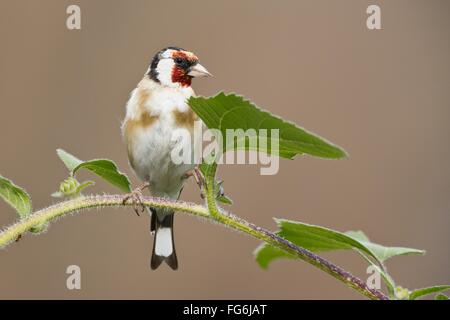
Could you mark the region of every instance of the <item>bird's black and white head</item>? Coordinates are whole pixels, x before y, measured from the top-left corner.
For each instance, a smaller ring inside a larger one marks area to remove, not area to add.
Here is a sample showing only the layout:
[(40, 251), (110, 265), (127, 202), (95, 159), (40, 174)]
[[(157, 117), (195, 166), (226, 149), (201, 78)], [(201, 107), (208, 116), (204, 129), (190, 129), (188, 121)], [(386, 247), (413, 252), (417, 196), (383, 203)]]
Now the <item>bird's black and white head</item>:
[(200, 64), (198, 58), (193, 53), (177, 47), (167, 47), (158, 52), (154, 57), (152, 61), (147, 74), (153, 80), (165, 86), (174, 87), (187, 87), (191, 85), (192, 78), (197, 77), (202, 77), (211, 76), (207, 69)]

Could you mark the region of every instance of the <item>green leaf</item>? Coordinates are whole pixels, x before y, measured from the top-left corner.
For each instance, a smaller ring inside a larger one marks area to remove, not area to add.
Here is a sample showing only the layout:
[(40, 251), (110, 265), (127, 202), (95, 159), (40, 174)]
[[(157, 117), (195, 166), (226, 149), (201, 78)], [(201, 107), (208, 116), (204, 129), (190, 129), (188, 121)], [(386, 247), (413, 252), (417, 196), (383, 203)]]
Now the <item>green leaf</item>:
[(75, 198), (81, 195), (82, 190), (86, 189), (86, 188), (95, 184), (93, 181), (86, 181), (80, 184), (75, 178), (71, 176), (67, 179), (63, 181), (60, 185), (59, 191), (56, 192), (52, 194), (52, 197), (59, 198)]
[(219, 181), (215, 180), (215, 186), (214, 186), (216, 194), (216, 200), (219, 202), (224, 203), (222, 204), (232, 205), (233, 203), (232, 199), (225, 195), (224, 189), (223, 186), (223, 181)]
[(32, 210), (31, 201), (30, 197), (27, 192), (23, 189), (14, 184), (11, 180), (7, 179), (0, 175), (0, 196), (12, 207), (16, 210), (20, 217), (22, 219), (26, 217), (30, 214)]
[(95, 183), (94, 181), (86, 181), (82, 183), (77, 187), (76, 192), (76, 194), (81, 194), (82, 191), (87, 188), (96, 184)]
[(96, 174), (120, 189), (125, 192), (131, 192), (131, 185), (129, 180), (127, 176), (120, 172), (114, 162), (104, 159), (97, 160), (92, 160), (84, 162), (76, 167), (73, 171), (74, 174), (80, 169), (84, 168)]
[(449, 297), (447, 295), (443, 294), (439, 294), (435, 296), (435, 300), (449, 300)]
[(397, 286), (394, 291), (394, 295), (389, 297), (391, 297), (391, 299), (401, 300), (405, 300), (409, 299), (410, 291), (406, 288), (400, 287), (402, 286)]
[(230, 205), (234, 204), (233, 203), (232, 199), (227, 196), (223, 195), (217, 197), (217, 201), (218, 201), (224, 204)]
[(417, 289), (412, 291), (409, 297), (410, 300), (414, 300), (420, 297), (421, 297), (434, 293), (446, 291), (450, 289), (450, 285), (442, 285), (438, 286), (434, 286), (425, 288)]
[(59, 157), (63, 162), (71, 173), (72, 173), (74, 169), (78, 166), (83, 163), (83, 161), (70, 154), (64, 150), (62, 149), (57, 149), (57, 154)]
[[(258, 150), (270, 154), (278, 155), (285, 158), (291, 159), (298, 154), (307, 154), (318, 157), (325, 158), (342, 158), (347, 156), (346, 152), (341, 148), (322, 138), (296, 125), (259, 108), (258, 107), (242, 97), (234, 94), (225, 94), (222, 92), (215, 96), (207, 98), (203, 97), (190, 97), (188, 103), (209, 129), (217, 129), (221, 132), (223, 139), (223, 152), (234, 149), (240, 149), (257, 151)], [(256, 147), (249, 144), (251, 137), (255, 137), (249, 130), (254, 129), (260, 134), (262, 129), (267, 129), (267, 143), (263, 143), (264, 140), (260, 138)], [(237, 137), (227, 140), (227, 129), (241, 129), (249, 134)], [(279, 136), (277, 138), (271, 134), (271, 129), (279, 129)], [(272, 138), (275, 142), (272, 148)], [(276, 146), (278, 145), (278, 153)]]
[(45, 232), (48, 228), (50, 223), (46, 222), (35, 226), (31, 228), (30, 229), (29, 231), (35, 234), (39, 234)]
[(57, 191), (51, 194), (51, 196), (55, 198), (63, 198), (65, 197), (64, 193), (60, 192), (61, 191)]
[(379, 261), (383, 262), (390, 258), (395, 256), (406, 255), (421, 255), (425, 254), (425, 250), (413, 249), (415, 248), (393, 247), (387, 247), (371, 242), (367, 237), (362, 231), (349, 231), (344, 233), (356, 240), (362, 244), (367, 248), (376, 256)]
[[(390, 298), (394, 298), (396, 293), (395, 287), (395, 283), (391, 276), (388, 274), (386, 270), (372, 263), (371, 262), (371, 261), (367, 259), (368, 262), (371, 263), (371, 264), (381, 276), (386, 286)], [(365, 257), (364, 255), (361, 256)]]
[[(363, 232), (359, 231), (351, 231), (343, 233), (322, 227), (283, 219), (275, 219), (280, 229), (277, 234), (297, 245), (313, 252), (319, 252), (344, 249), (342, 250), (354, 249), (366, 260), (375, 267), (376, 271), (380, 273), (391, 297), (395, 297), (396, 292), (394, 281), (386, 271), (383, 264), (385, 260), (396, 255), (413, 254), (423, 254), (424, 251), (415, 249), (395, 247), (385, 247), (371, 242)], [(264, 269), (268, 268), (269, 263), (276, 259), (283, 258), (295, 259), (295, 257), (279, 249), (267, 244), (263, 243), (254, 252), (257, 263)]]
[(267, 269), (271, 261), (281, 258), (297, 259), (296, 258), (296, 257), (282, 250), (270, 245), (265, 244), (267, 243), (262, 243), (262, 244), (258, 246), (254, 252), (255, 258), (260, 267), (264, 269)]
[[(362, 232), (355, 232), (343, 233), (326, 228), (318, 226), (282, 219), (275, 219), (280, 229), (277, 234), (286, 239), (299, 246), (314, 252), (319, 252), (343, 249), (343, 250), (354, 249), (375, 261), (383, 270), (383, 262), (388, 258), (401, 254), (424, 254), (421, 250), (405, 248), (387, 247), (372, 243), (369, 240)], [(271, 261), (278, 258), (289, 257), (286, 253), (267, 244), (262, 244), (255, 253), (257, 262), (265, 269)]]
[(72, 174), (75, 175), (78, 170), (82, 169), (86, 169), (94, 173), (108, 182), (117, 187), (121, 190), (125, 192), (131, 192), (131, 185), (129, 180), (127, 176), (119, 171), (115, 163), (110, 160), (106, 159), (97, 159), (86, 161), (81, 160), (61, 149), (57, 150), (58, 155)]

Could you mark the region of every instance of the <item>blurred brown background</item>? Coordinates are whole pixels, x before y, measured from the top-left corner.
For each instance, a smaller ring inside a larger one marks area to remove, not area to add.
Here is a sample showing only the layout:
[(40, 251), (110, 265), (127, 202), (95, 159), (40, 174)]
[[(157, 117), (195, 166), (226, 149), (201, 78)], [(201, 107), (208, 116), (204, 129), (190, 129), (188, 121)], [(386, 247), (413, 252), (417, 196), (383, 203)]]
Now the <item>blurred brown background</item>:
[[(0, 145), (0, 173), (26, 188), (33, 197), (34, 208), (41, 208), (55, 201), (50, 196), (66, 176), (65, 168), (54, 152), (60, 146), (83, 159), (110, 157), (137, 182), (130, 170), (119, 128), (129, 93), (140, 79), (154, 53), (167, 45), (178, 45), (196, 53), (215, 77), (193, 82), (197, 94), (211, 95), (220, 90), (239, 92), (252, 99), (261, 106), (324, 136), (346, 148), (351, 158), (339, 161), (328, 161), (306, 157), (282, 161), (279, 174), (272, 176), (260, 176), (258, 166), (222, 166), (220, 170), (227, 192), (235, 201), (232, 211), (262, 226), (275, 229), (272, 217), (282, 217), (330, 227), (341, 231), (361, 229), (373, 240), (386, 245), (409, 246), (427, 250), (427, 256), (394, 257), (387, 265), (398, 283), (410, 288), (448, 283), (450, 279), (449, 234), (450, 187), (449, 112), (450, 104), (450, 1), (440, 1), (195, 1), (22, 1), (3, 0), (0, 4), (0, 86), (1, 108)], [(46, 234), (36, 237), (29, 235), (0, 253), (0, 298), (149, 298), (205, 298), (344, 299), (361, 297), (329, 276), (304, 263), (284, 260), (275, 262), (265, 272), (255, 263), (252, 252), (259, 242), (238, 233), (185, 216), (176, 216), (175, 233), (180, 269), (175, 273), (165, 266), (153, 273), (148, 266), (152, 244), (147, 216), (138, 217), (130, 210), (108, 210), (67, 217), (53, 224)], [(366, 279), (365, 264), (353, 251), (323, 255)], [(380, 4), (382, 11), (382, 31), (369, 31), (366, 27), (366, 9), (369, 4)], [(82, 30), (66, 30), (66, 6), (77, 3), (82, 9)], [(82, 290), (67, 291), (65, 269), (72, 264), (80, 265), (82, 273)], [(17, 215), (0, 201), (0, 226), (13, 223)], [(181, 198), (201, 202), (196, 186), (191, 182)], [(99, 181), (93, 191), (117, 192), (114, 188)]]

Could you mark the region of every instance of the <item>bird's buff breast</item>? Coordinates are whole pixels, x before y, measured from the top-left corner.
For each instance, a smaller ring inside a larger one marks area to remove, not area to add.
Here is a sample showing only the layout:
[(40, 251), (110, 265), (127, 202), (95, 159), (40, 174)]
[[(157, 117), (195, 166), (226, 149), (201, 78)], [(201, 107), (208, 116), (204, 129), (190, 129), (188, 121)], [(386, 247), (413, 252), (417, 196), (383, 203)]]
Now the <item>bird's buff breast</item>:
[[(188, 163), (177, 164), (173, 161), (172, 152), (175, 148), (179, 150), (184, 147), (192, 147), (192, 140), (188, 146), (182, 146), (188, 142), (184, 139), (174, 139), (182, 134), (189, 134), (193, 137), (194, 122), (198, 119), (195, 114), (186, 103), (187, 99), (193, 94), (193, 90), (177, 90), (171, 89), (149, 90), (145, 88), (138, 87), (132, 94), (127, 106), (127, 115), (123, 127), (123, 132), (127, 145), (130, 164), (140, 179), (149, 182), (153, 196), (167, 196), (173, 198), (177, 197), (183, 185), (184, 175), (194, 168), (194, 164)], [(192, 153), (194, 148), (190, 148)]]

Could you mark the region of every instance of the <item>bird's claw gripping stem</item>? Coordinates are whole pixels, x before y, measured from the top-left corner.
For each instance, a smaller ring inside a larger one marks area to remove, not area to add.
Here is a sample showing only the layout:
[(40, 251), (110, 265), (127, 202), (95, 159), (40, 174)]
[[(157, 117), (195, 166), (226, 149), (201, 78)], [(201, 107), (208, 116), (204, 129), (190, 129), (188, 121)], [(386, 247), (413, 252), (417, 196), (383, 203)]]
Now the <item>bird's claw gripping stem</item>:
[(204, 184), (204, 180), (202, 175), (198, 167), (195, 167), (194, 169), (186, 173), (184, 177), (186, 179), (193, 176), (200, 190), (200, 195), (202, 199), (204, 198), (203, 189)]
[(140, 186), (138, 187), (128, 194), (123, 198), (123, 204), (125, 204), (130, 201), (136, 214), (140, 216), (139, 210), (142, 214), (145, 210), (145, 206), (142, 201), (142, 192), (144, 189), (149, 187), (149, 183), (147, 182)]

